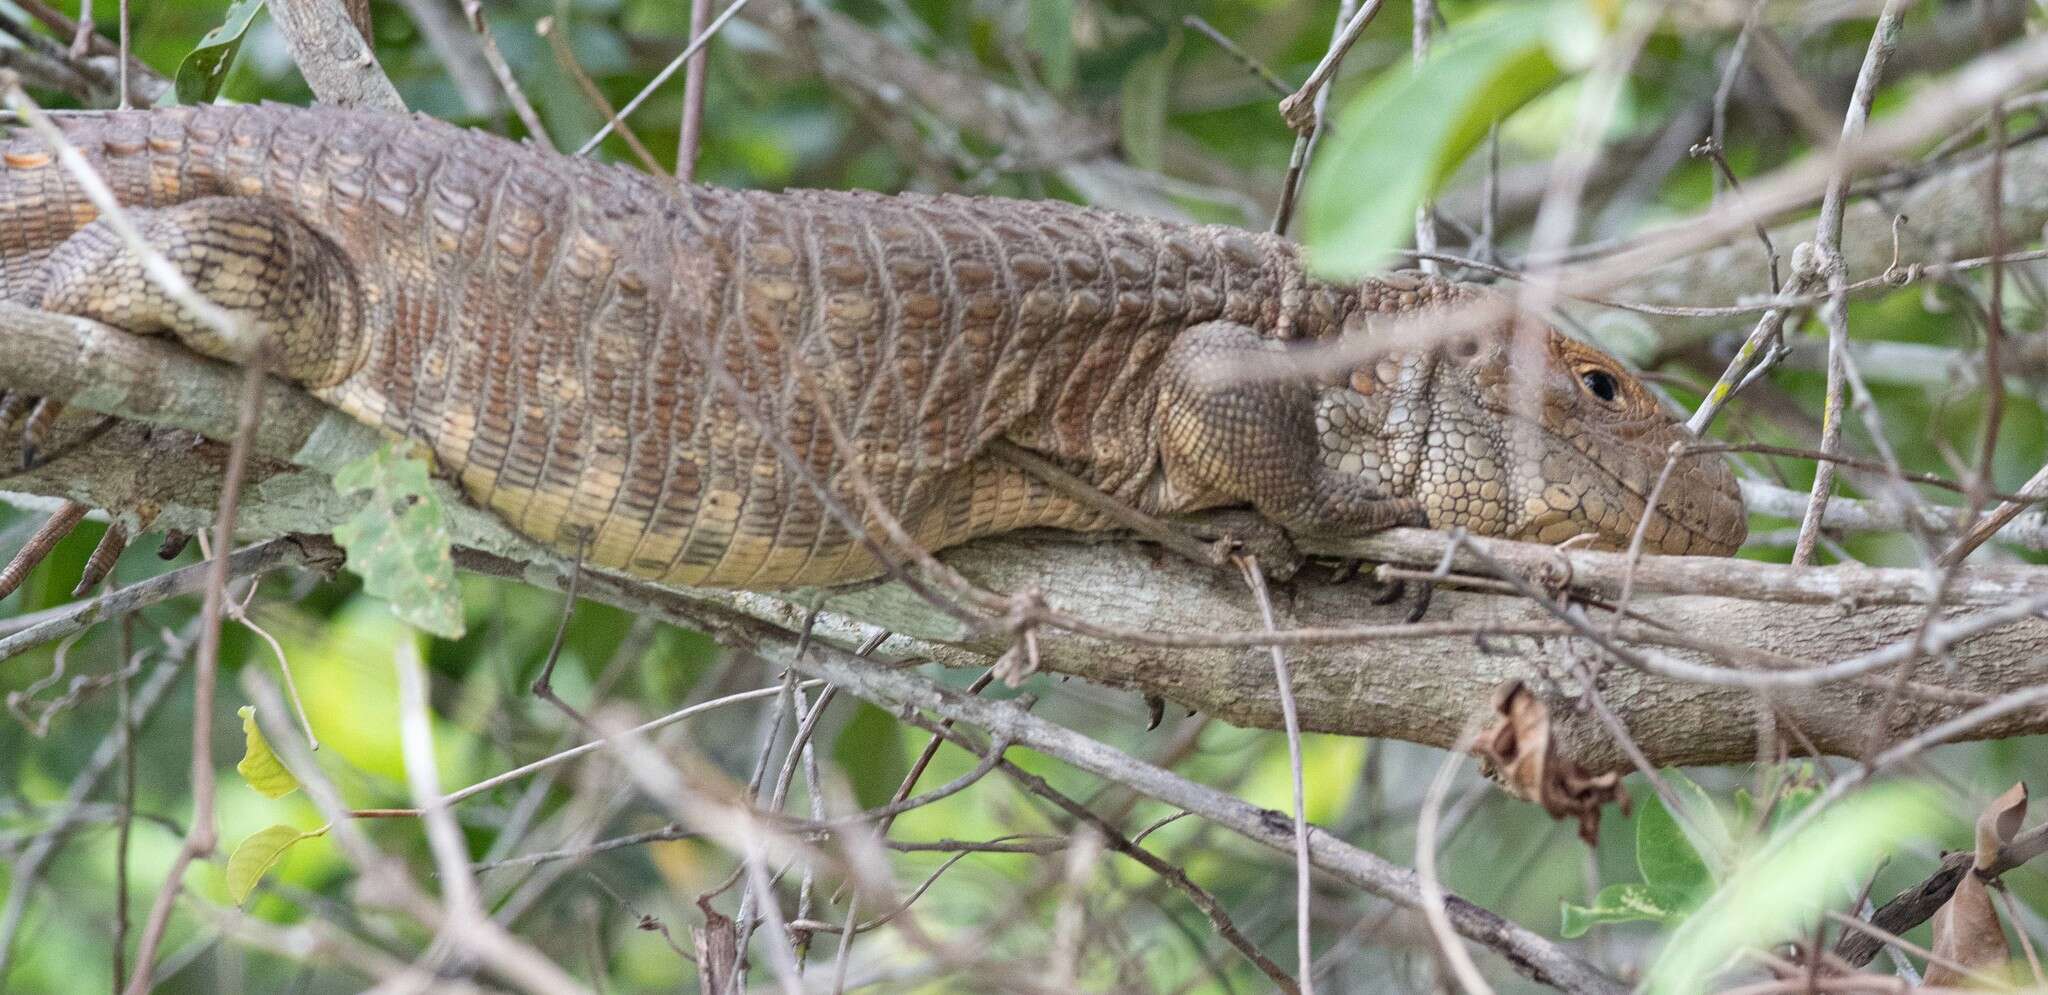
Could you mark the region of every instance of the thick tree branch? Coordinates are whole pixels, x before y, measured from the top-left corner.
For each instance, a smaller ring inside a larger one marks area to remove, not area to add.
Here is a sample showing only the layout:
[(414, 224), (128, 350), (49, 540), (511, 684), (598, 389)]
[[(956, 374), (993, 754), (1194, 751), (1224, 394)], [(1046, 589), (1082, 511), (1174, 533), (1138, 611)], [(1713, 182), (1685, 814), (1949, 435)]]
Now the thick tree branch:
[[(1498, 594), (1447, 590), (1437, 595), (1425, 627), (1396, 628), (1401, 608), (1373, 605), (1362, 587), (1301, 580), (1278, 591), (1279, 628), (1382, 625), (1368, 641), (1300, 638), (1289, 651), (1304, 728), (1450, 745), (1503, 680), (1522, 679), (1549, 696), (1564, 750), (1594, 770), (1624, 767), (1621, 752), (1590, 711), (1578, 707), (1584, 689), (1567, 677), (1588, 654), (1607, 660), (1533, 601)], [(1264, 626), (1236, 580), (1131, 544), (1022, 536), (973, 544), (944, 554), (948, 563), (991, 591), (1032, 593), (1094, 624), (1174, 636), (1148, 643), (1044, 629), (1037, 639), (1046, 668), (1167, 698), (1240, 724), (1273, 727), (1280, 721), (1279, 701), (1257, 634)], [(1797, 572), (1739, 561), (1652, 560), (1639, 565), (1632, 610), (1640, 620), (1621, 626), (1616, 639), (1633, 652), (1681, 667), (1715, 663), (1700, 647), (1722, 647), (1738, 665), (1769, 669), (1845, 660), (1916, 638), (1927, 610), (1914, 572), (1827, 568)], [(1827, 752), (1854, 752), (1866, 740), (1866, 721), (1892, 680), (1884, 667), (1819, 687), (1746, 688), (1740, 670), (1725, 670), (1734, 686), (1693, 683), (1610, 663), (1601, 678), (1603, 695), (1655, 763), (1735, 762), (1755, 758), (1760, 727)], [(237, 372), (161, 341), (133, 338), (86, 322), (0, 305), (0, 330), (15, 361), (0, 371), (0, 386), (67, 398), (78, 407), (219, 435), (229, 424)], [(0, 476), (0, 489), (63, 496), (121, 510), (145, 500), (159, 506), (161, 527), (204, 528), (217, 495), (219, 448), (121, 422), (95, 431), (79, 424), (51, 461), (31, 472)], [(375, 443), (374, 434), (281, 383), (271, 391), (256, 454), (264, 460), (243, 507), (245, 537), (326, 532), (354, 509), (331, 489), (325, 474)], [(1922, 668), (1920, 692), (1897, 710), (1901, 734), (1929, 727), (1975, 702), (2048, 680), (2048, 624), (2036, 616), (1970, 634), (1946, 650), (1954, 666)], [(973, 632), (895, 584), (832, 593), (819, 635), (851, 645), (880, 625), (899, 634), (884, 651), (985, 668), (1013, 639), (999, 627)], [(567, 575), (568, 565), (449, 493), (456, 542), (519, 563), (539, 582)], [(1528, 568), (1567, 564), (1580, 589), (1611, 597), (1627, 564), (1618, 556), (1487, 541), (1489, 556)], [(2037, 571), (1963, 570), (1940, 615), (1954, 621), (1980, 617), (1988, 605), (2041, 594)], [(654, 602), (671, 596), (718, 605), (799, 630), (809, 597), (694, 591), (673, 594), (635, 581), (609, 581)], [(1443, 539), (1428, 533), (1395, 533), (1348, 547), (1368, 555), (1429, 570), (1439, 557)], [(2048, 715), (2023, 713), (1970, 732), (1987, 738), (2048, 730)]]
[(292, 57), (316, 95), (325, 102), (339, 106), (367, 108), (401, 115), (407, 111), (396, 89), (376, 59), (367, 39), (368, 6), (359, 0), (277, 0), (269, 5)]

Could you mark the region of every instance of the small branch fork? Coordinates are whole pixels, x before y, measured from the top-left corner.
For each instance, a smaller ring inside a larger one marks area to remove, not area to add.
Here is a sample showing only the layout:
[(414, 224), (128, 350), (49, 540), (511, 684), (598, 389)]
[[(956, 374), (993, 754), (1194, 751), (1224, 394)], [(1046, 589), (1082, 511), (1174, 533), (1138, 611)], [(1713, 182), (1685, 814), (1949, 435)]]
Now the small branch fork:
[(1383, 6), (1384, 0), (1367, 0), (1361, 5), (1345, 0), (1340, 6), (1338, 24), (1330, 47), (1304, 85), (1281, 101), (1279, 109), (1283, 119), (1297, 133), (1273, 222), (1270, 230), (1283, 235), (1289, 230), (1296, 207), (1296, 199), (1316, 143), (1325, 121), (1328, 99), (1328, 86), (1346, 55)]
[[(1830, 295), (1821, 312), (1828, 329), (1829, 352), (1827, 387), (1820, 449), (1831, 454), (1839, 447), (1848, 373), (1846, 297), (1847, 276), (1841, 263), (1841, 236), (1850, 171), (1846, 164), (1828, 180), (1814, 241), (1819, 273), (1826, 281)], [(1903, 0), (1886, 0), (1862, 64), (1842, 127), (1841, 145), (1851, 145), (1863, 135), (1878, 81), (1897, 40)], [(1802, 520), (1792, 563), (1802, 566), (1812, 562), (1821, 522), (1834, 485), (1835, 465), (1824, 461), (1816, 467), (1808, 513)]]

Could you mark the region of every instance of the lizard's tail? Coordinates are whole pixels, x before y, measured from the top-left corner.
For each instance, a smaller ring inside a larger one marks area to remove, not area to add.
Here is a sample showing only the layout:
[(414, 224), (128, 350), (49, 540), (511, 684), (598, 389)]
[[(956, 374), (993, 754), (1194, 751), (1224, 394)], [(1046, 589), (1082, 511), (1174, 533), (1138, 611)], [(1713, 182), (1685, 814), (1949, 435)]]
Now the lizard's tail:
[(0, 299), (32, 306), (39, 304), (44, 281), (44, 262), (51, 251), (94, 216), (78, 184), (69, 177), (45, 142), (26, 131), (0, 134)]
[[(50, 142), (28, 128), (0, 129), (0, 298), (32, 306), (39, 305), (47, 283), (44, 264), (56, 247), (99, 216), (74, 169), (66, 165)], [(178, 189), (182, 168), (164, 168), (182, 157), (184, 142), (162, 131), (169, 121), (155, 121), (151, 112), (133, 111), (93, 115), (52, 115), (69, 148), (75, 149), (124, 205), (150, 206), (187, 199)]]

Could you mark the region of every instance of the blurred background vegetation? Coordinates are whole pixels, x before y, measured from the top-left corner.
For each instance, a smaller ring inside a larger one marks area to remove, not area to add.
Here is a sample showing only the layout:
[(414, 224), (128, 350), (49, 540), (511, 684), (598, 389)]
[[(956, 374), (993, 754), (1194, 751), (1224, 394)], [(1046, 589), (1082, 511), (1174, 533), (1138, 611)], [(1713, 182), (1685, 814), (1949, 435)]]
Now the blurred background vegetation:
[[(908, 95), (867, 92), (828, 76), (761, 2), (712, 45), (699, 180), (729, 186), (915, 189), (1116, 202), (1256, 228), (1268, 225), (1295, 138), (1275, 113), (1276, 89), (1183, 20), (1197, 14), (1292, 87), (1323, 57), (1338, 10), (1334, 0), (876, 0), (831, 5), (854, 23), (1019, 101), (1036, 130), (957, 121)], [(125, 761), (105, 761), (125, 698), (157, 696), (136, 733), (126, 915), (138, 926), (188, 819), (189, 686), (176, 648), (195, 631), (196, 600), (186, 599), (0, 663), (11, 715), (0, 721), (1, 990), (56, 993), (109, 991)], [(696, 969), (674, 950), (702, 918), (692, 902), (733, 871), (729, 853), (680, 840), (485, 872), (486, 896), (518, 932), (602, 991), (692, 990)], [(1709, 161), (1685, 153), (1710, 128), (1711, 101), (1748, 4), (1673, 4), (1630, 72), (1576, 242), (1599, 243), (1699, 211), (1726, 187)], [(249, 612), (288, 658), (328, 770), (357, 808), (409, 805), (397, 742), (392, 647), (415, 636), (345, 575), (269, 578)], [(525, 692), (554, 636), (561, 598), (511, 583), (465, 576), (468, 637), (426, 645), (444, 785), (464, 785), (552, 752), (577, 738), (572, 722)], [(1638, 875), (1631, 822), (1612, 817), (1597, 848), (1467, 772), (1453, 790), (1439, 862), (1450, 889), (1553, 936), (1563, 904)], [(614, 106), (630, 100), (683, 46), (690, 5), (679, 0), (490, 0), (486, 22), (557, 145), (571, 150), (603, 122), (533, 29), (549, 17)], [(1218, 939), (1199, 912), (1132, 863), (1109, 860), (1083, 893), (1089, 923), (1080, 976), (1083, 990), (1253, 992), (1268, 983)], [(648, 716), (780, 679), (752, 660), (720, 656), (707, 639), (585, 603), (574, 613), (554, 683), (568, 702), (625, 706)], [(1285, 740), (1174, 711), (1151, 733), (1138, 697), (1039, 677), (1027, 684), (1045, 716), (1278, 811), (1290, 808)], [(1399, 743), (1307, 736), (1309, 818), (1398, 863), (1412, 863), (1416, 807), (1442, 754)], [(662, 827), (667, 818), (592, 767), (496, 789), (459, 810), (472, 851), (493, 859)], [(1567, 142), (1584, 81), (1583, 64), (1536, 94), (1444, 182), (1443, 249), (1473, 249), (1489, 158), (1498, 158), (1502, 210), (1490, 249), (1509, 266), (1526, 238), (1532, 174)], [(1049, 950), (1064, 869), (1059, 852), (969, 855), (917, 901), (926, 920), (1027, 962)], [(1147, 842), (1215, 894), (1253, 941), (1292, 969), (1291, 862), (1190, 818), (1161, 828)], [(1321, 991), (1429, 990), (1444, 985), (1420, 925), (1357, 893), (1330, 888), (1318, 908)], [(516, 136), (526, 131), (489, 80), (464, 82), (413, 16), (427, 6), (465, 34), (455, 0), (376, 1), (375, 50), (416, 111)], [(161, 975), (169, 992), (333, 992), (365, 988), (365, 977), (223, 942), (212, 917), (186, 907), (174, 920)], [(1956, 817), (1892, 858), (1871, 893), (1881, 897), (1927, 873), (1938, 849), (1965, 846), (1976, 807), (2048, 757), (2038, 739), (1946, 748), (1918, 770)], [(1888, 430), (1908, 468), (1955, 476), (1982, 423), (1982, 393), (1963, 377), (1938, 374), (1873, 383)], [(294, 847), (246, 908), (279, 924), (322, 915), (393, 951), (418, 950), (416, 927), (358, 909), (351, 871), (325, 839)], [(302, 794), (266, 800), (232, 773), (241, 752), (238, 669), (278, 667), (272, 647), (240, 625), (229, 626), (216, 748), (224, 845), (275, 823), (312, 829), (321, 819)], [(1834, 123), (1871, 29), (1874, 3), (1761, 4), (1793, 64)], [(816, 735), (824, 765), (867, 806), (885, 802), (928, 737), (875, 708), (840, 698)], [(1051, 807), (994, 778), (897, 821), (897, 839), (984, 839), (1071, 829)], [(1914, 288), (1857, 300), (1850, 324), (1857, 339), (1972, 349), (1981, 333), (1953, 290)], [(1880, 117), (1977, 52), (1971, 3), (1913, 3), (1899, 59), (1874, 110)], [(1823, 383), (1817, 365), (1790, 363), (1735, 407), (1719, 430), (1737, 440), (1811, 446)], [(1729, 102), (1726, 159), (1745, 178), (1804, 156), (1814, 146), (1795, 109), (1746, 84)], [(1623, 319), (1580, 330), (1641, 361), (1688, 407), (1725, 362), (1729, 331), (1666, 350)], [(226, 0), (133, 0), (135, 53), (168, 74), (228, 12)], [(267, 17), (257, 17), (221, 93), (229, 101), (312, 101)], [(690, 741), (737, 781), (751, 778), (776, 714), (772, 700), (724, 708), (692, 723)], [(1393, 3), (1348, 57), (1331, 105), (1337, 111), (1411, 62), (1410, 5)], [(2011, 490), (2044, 462), (2043, 379), (2033, 375), (2006, 403), (1996, 481)], [(0, 633), (65, 602), (101, 527), (88, 524), (0, 608)], [(1015, 750), (1022, 764), (1136, 831), (1171, 811)], [(873, 991), (978, 991), (975, 978), (887, 974), (903, 942), (885, 930), (863, 939)], [(665, 168), (673, 168), (683, 91), (672, 83), (646, 103), (633, 124)], [(2042, 320), (2039, 274), (2014, 266), (2005, 299), (2008, 334), (2037, 336)], [(417, 822), (377, 819), (364, 829), (426, 881), (433, 868)], [(1641, 964), (1659, 929), (1641, 924), (1596, 930), (1593, 950), (1614, 964)], [(1787, 768), (1693, 772), (1722, 805)], [(1845, 551), (1872, 562), (1914, 562), (1907, 539), (1873, 534), (1846, 540)], [(1442, 3), (1442, 38), (1521, 0)], [(2038, 938), (2048, 882), (2024, 869), (2008, 878)], [(0, 555), (19, 547), (42, 515), (0, 505)], [(218, 864), (199, 865), (189, 883), (198, 903), (230, 904)], [(948, 853), (897, 854), (896, 876), (907, 888), (941, 867)], [(128, 584), (170, 568), (142, 549), (123, 559), (114, 582)], [(972, 768), (974, 758), (948, 746), (921, 783), (939, 784)], [(1755, 459), (1751, 471), (1805, 487), (1809, 463)], [(1401, 148), (1412, 121), (1340, 138)], [(1333, 184), (1369, 201), (1385, 178), (1338, 173)], [(2035, 5), (1998, 4), (2011, 31), (2035, 30)], [(1614, 4), (1580, 6), (1595, 33), (1614, 30)], [(2012, 133), (2039, 136), (2037, 112), (2017, 112)], [(1765, 540), (1746, 555), (1780, 560), (1790, 546)], [(812, 960), (828, 963), (834, 939), (820, 936)], [(1492, 964), (1488, 973), (1509, 990), (1523, 983)], [(630, 162), (617, 138), (602, 153)]]

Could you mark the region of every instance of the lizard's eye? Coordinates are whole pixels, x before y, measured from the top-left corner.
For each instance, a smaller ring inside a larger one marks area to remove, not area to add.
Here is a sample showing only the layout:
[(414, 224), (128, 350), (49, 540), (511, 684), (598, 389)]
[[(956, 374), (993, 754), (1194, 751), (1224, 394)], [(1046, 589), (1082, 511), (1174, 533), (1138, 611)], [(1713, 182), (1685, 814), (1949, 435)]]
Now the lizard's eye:
[(1619, 383), (1612, 374), (1605, 370), (1589, 367), (1579, 373), (1580, 382), (1587, 391), (1604, 403), (1612, 403), (1616, 400), (1619, 390)]

